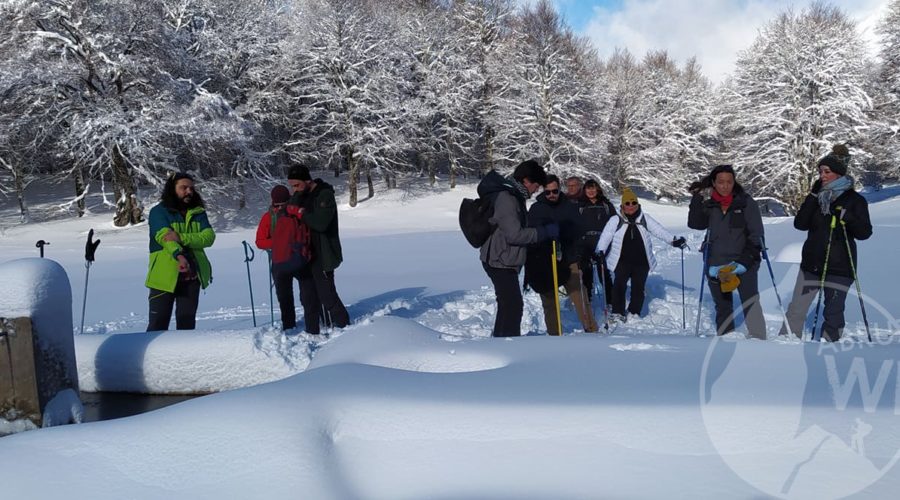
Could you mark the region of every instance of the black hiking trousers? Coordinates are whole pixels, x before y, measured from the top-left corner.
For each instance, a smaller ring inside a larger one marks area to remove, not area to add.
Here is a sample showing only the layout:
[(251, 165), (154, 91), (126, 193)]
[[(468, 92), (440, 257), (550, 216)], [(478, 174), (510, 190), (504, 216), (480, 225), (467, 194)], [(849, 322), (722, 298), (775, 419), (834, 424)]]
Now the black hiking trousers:
[(646, 259), (642, 262), (630, 262), (624, 258), (619, 260), (614, 274), (611, 307), (612, 305), (612, 313), (625, 316), (626, 308), (626, 295), (627, 285), (630, 280), (631, 286), (630, 299), (627, 308), (627, 312), (633, 315), (639, 315), (643, 307), (645, 298), (645, 286), (650, 269)]
[[(299, 283), (302, 291), (301, 273), (298, 271), (293, 273), (285, 272), (279, 273), (273, 272), (273, 283), (275, 288), (275, 292), (279, 305), (283, 330), (288, 330), (296, 327), (296, 315), (293, 282), (295, 278)], [(306, 314), (305, 308), (304, 313)]]
[[(346, 327), (350, 322), (348, 311), (338, 295), (334, 279), (334, 271), (324, 271), (315, 260), (310, 265), (305, 267), (300, 273), (300, 298), (304, 311), (305, 332), (312, 334), (320, 334), (320, 323), (325, 323), (338, 328)], [(323, 318), (323, 313), (328, 315)]]
[(175, 291), (171, 293), (151, 288), (149, 292), (149, 318), (147, 332), (168, 330), (174, 305), (176, 320), (176, 330), (194, 330), (201, 286), (200, 280), (195, 278), (190, 280), (178, 280)]
[(484, 268), (494, 287), (497, 303), (497, 312), (492, 337), (498, 337), (521, 336), (521, 322), (524, 308), (522, 294), (518, 279), (518, 270), (492, 267), (482, 262)]

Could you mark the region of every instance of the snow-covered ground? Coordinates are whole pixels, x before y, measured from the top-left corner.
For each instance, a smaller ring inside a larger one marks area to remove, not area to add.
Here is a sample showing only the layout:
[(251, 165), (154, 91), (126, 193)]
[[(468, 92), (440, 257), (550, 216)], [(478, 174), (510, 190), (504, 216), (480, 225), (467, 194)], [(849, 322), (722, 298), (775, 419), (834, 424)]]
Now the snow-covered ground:
[[(84, 334), (74, 339), (81, 389), (162, 393), (223, 392), (131, 418), (30, 431), (0, 439), (0, 482), (6, 497), (77, 498), (611, 498), (889, 497), (900, 487), (900, 472), (892, 468), (900, 450), (899, 345), (894, 338), (900, 295), (893, 290), (900, 266), (893, 257), (900, 238), (900, 200), (895, 189), (870, 194), (875, 236), (860, 245), (860, 275), (875, 344), (867, 344), (856, 295), (847, 298), (848, 340), (838, 345), (693, 337), (700, 283), (699, 232), (686, 230), (686, 207), (643, 202), (644, 209), (692, 244), (684, 259), (686, 329), (682, 329), (681, 251), (656, 244), (658, 266), (648, 280), (645, 316), (604, 335), (581, 334), (574, 310), (564, 305), (564, 338), (545, 337), (539, 297), (527, 293), (522, 339), (490, 339), (494, 294), (473, 250), (457, 231), (456, 215), (460, 198), (474, 194), (474, 187), (384, 193), (340, 213), (345, 262), (337, 271), (337, 285), (355, 324), (320, 338), (284, 335), (270, 325), (265, 259), (250, 263), (258, 327), (253, 327), (241, 240), (253, 241), (252, 216), (230, 217), (209, 253), (216, 280), (201, 297), (197, 331), (146, 334), (147, 227), (115, 229), (105, 214), (3, 229), (0, 247), (4, 260), (36, 256), (35, 240), (50, 240), (45, 252), (68, 272), (77, 331), (84, 289), (83, 239), (91, 226), (102, 240), (90, 277)], [(779, 292), (788, 302), (796, 274), (800, 234), (787, 219), (767, 219), (766, 232)], [(781, 312), (766, 268), (759, 275), (770, 337), (778, 331)], [(701, 317), (701, 332), (712, 333), (712, 313), (707, 292)]]

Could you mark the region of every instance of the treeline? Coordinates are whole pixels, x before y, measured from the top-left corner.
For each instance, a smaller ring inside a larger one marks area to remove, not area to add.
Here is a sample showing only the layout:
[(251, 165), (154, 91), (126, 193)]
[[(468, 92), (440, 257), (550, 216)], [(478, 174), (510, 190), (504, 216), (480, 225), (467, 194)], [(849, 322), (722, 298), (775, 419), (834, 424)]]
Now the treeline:
[(536, 158), (556, 174), (593, 176), (613, 190), (630, 183), (662, 198), (681, 198), (685, 184), (716, 162), (733, 163), (755, 195), (777, 198), (791, 210), (806, 192), (817, 160), (837, 141), (850, 145), (859, 181), (873, 185), (898, 176), (900, 157), (900, 0), (893, 0), (879, 27), (881, 58), (871, 60), (851, 18), (835, 7), (817, 2), (799, 12), (787, 11), (771, 21), (741, 55), (733, 76), (714, 87), (693, 59), (680, 66), (663, 49), (637, 57), (623, 49), (603, 60), (588, 40), (574, 34), (547, 0), (520, 9), (506, 0), (6, 0), (0, 8), (0, 194), (17, 197), (22, 215), (27, 218), (26, 190), (35, 180), (66, 179), (73, 183), (72, 211), (84, 214), (84, 196), (102, 184), (116, 196), (116, 225), (135, 223), (143, 217), (137, 186), (160, 184), (171, 170), (188, 170), (204, 181), (205, 193), (237, 195), (281, 179), (286, 162), (295, 161), (349, 175), (350, 205), (374, 193), (376, 182), (392, 189), (400, 176), (418, 175), (455, 185), (457, 178), (510, 167), (524, 158)]

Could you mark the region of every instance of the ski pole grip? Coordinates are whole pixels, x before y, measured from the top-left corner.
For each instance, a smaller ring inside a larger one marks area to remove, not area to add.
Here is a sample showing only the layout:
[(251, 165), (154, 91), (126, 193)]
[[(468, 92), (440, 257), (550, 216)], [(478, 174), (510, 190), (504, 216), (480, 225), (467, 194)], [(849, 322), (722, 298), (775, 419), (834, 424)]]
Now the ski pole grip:
[(248, 244), (246, 240), (245, 239), (242, 243), (244, 247), (245, 257), (245, 262), (250, 262), (254, 260), (255, 254), (253, 248)]

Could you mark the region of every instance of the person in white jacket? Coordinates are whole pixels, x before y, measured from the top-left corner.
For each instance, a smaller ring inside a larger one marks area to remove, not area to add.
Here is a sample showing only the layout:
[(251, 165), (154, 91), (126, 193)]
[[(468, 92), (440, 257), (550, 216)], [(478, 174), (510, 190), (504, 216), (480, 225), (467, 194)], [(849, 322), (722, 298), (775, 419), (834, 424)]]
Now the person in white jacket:
[(643, 213), (635, 193), (630, 188), (624, 187), (622, 196), (620, 212), (608, 221), (601, 234), (595, 251), (602, 259), (605, 254), (606, 265), (613, 273), (612, 302), (612, 320), (625, 322), (626, 316), (625, 298), (627, 283), (631, 281), (631, 292), (627, 312), (633, 315), (639, 315), (643, 307), (645, 284), (650, 270), (656, 266), (650, 235), (655, 236), (678, 248), (686, 246), (685, 237), (676, 237), (653, 218)]

